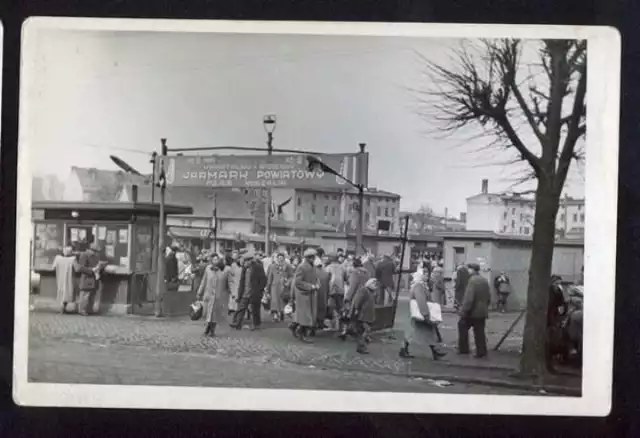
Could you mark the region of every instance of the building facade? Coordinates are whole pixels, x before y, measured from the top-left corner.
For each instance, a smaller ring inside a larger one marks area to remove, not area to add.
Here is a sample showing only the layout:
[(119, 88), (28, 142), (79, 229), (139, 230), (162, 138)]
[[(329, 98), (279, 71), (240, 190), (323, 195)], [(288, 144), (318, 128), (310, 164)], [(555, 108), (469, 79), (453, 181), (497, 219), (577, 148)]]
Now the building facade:
[[(481, 193), (467, 199), (466, 230), (490, 231), (502, 235), (525, 236), (532, 236), (535, 216), (535, 203), (533, 199), (521, 196), (490, 193), (488, 189), (488, 180), (483, 180)], [(556, 228), (560, 236), (578, 236), (583, 235), (585, 222), (585, 200), (565, 197), (560, 200), (556, 223)]]
[[(343, 191), (333, 190), (296, 190), (293, 207), (294, 220), (301, 222), (322, 223), (333, 226), (338, 230), (347, 232), (356, 230), (358, 225), (358, 192), (352, 189)], [(400, 201), (401, 195), (372, 188), (364, 191), (364, 218), (365, 232), (378, 232), (378, 221), (389, 221), (389, 230), (381, 233), (388, 234), (399, 234)]]

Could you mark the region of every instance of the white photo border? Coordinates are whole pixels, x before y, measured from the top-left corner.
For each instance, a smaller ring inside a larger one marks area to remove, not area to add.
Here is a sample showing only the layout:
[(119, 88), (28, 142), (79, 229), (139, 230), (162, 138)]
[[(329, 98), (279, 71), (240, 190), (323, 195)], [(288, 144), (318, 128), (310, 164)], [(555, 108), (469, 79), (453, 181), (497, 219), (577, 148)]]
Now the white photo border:
[[(577, 26), (376, 23), (216, 21), (31, 17), (23, 23), (22, 39), (17, 203), (13, 398), (18, 405), (30, 406), (172, 409), (344, 412), (489, 414), (575, 416), (607, 416), (611, 409), (613, 353), (617, 221), (618, 154), (621, 51), (620, 33), (612, 27)], [(35, 34), (43, 29), (102, 31), (195, 32), (211, 33), (278, 34), (452, 38), (586, 39), (588, 43), (588, 86), (586, 183), (585, 284), (588, 291), (584, 306), (586, 314), (582, 397), (471, 395), (228, 388), (190, 388), (184, 387), (34, 383), (28, 381), (29, 294), (29, 243), (31, 236), (31, 205), (30, 130), (34, 128), (28, 117), (31, 107), (37, 103), (32, 93)]]

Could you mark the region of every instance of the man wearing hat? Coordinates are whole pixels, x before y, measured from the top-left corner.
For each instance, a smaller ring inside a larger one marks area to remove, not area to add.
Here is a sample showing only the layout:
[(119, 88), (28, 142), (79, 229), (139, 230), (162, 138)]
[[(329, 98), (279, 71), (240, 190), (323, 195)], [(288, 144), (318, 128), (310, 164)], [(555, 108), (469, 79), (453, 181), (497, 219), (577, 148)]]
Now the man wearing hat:
[(354, 324), (354, 330), (357, 337), (357, 352), (361, 354), (369, 354), (366, 343), (371, 326), (375, 321), (375, 301), (377, 292), (380, 286), (379, 281), (375, 278), (370, 278), (357, 291), (353, 299), (353, 304), (351, 308), (351, 313), (350, 317)]
[(319, 288), (319, 283), (316, 270), (314, 263), (318, 253), (314, 249), (308, 248), (303, 254), (304, 260), (296, 269), (294, 276), (294, 296), (295, 306), (294, 321), (290, 328), (294, 336), (307, 343), (311, 342), (308, 338), (313, 327), (315, 326), (317, 310), (316, 305), (316, 295)]
[(245, 315), (249, 309), (251, 313), (251, 330), (256, 330), (260, 328), (261, 324), (261, 305), (262, 293), (268, 281), (261, 263), (250, 253), (246, 253), (243, 257), (243, 265), (238, 286), (238, 308), (234, 315), (231, 327), (236, 329), (241, 330)]
[(458, 324), (459, 335), (458, 344), (458, 352), (461, 354), (469, 354), (469, 337), (468, 332), (471, 327), (474, 332), (474, 338), (476, 346), (476, 357), (480, 358), (486, 357), (487, 353), (485, 326), (491, 299), (491, 291), (489, 283), (487, 279), (480, 275), (480, 267), (477, 263), (468, 264), (470, 275), (460, 311), (460, 318)]
[(80, 254), (78, 262), (75, 270), (80, 273), (79, 288), (78, 313), (84, 316), (88, 316), (93, 306), (94, 297), (98, 287), (98, 283), (100, 264), (100, 256), (99, 258), (100, 248), (98, 243), (92, 243), (88, 249)]

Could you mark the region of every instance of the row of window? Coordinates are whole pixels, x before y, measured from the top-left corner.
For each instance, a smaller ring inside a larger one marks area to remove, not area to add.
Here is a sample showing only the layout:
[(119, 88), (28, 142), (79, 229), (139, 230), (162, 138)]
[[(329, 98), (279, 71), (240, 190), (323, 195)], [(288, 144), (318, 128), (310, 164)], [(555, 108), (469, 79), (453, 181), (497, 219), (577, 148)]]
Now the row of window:
[[(324, 195), (324, 199), (327, 200), (331, 200), (336, 201), (339, 199), (339, 195)], [(297, 196), (297, 202), (298, 206), (301, 206), (303, 201), (301, 196)], [(371, 202), (371, 198), (365, 198), (366, 206), (370, 206)], [(392, 204), (396, 204), (397, 200), (395, 199), (386, 199), (386, 201), (391, 203)], [(318, 195), (314, 193), (312, 196), (313, 197), (313, 201), (317, 201), (318, 199)], [(353, 196), (349, 196), (348, 199), (354, 199), (357, 197)]]
[[(583, 223), (585, 222), (585, 215), (586, 214), (582, 213), (579, 215), (576, 213), (574, 213), (572, 218), (573, 220), (573, 222), (578, 222), (578, 217), (580, 218), (580, 222)], [(566, 217), (564, 213), (563, 212), (560, 216), (560, 221), (565, 221), (565, 217)]]

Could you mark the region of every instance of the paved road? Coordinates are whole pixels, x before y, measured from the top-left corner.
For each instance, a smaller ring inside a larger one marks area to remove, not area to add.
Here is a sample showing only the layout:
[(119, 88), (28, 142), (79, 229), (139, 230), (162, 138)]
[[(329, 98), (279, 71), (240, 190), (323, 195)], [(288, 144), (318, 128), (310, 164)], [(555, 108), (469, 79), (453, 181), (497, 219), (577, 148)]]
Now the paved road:
[(530, 392), (455, 383), (442, 387), (428, 380), (295, 365), (279, 359), (260, 356), (235, 358), (203, 353), (172, 352), (142, 347), (89, 344), (70, 341), (37, 339), (31, 342), (29, 357), (29, 381), (42, 382), (132, 385), (156, 385), (257, 388), (416, 392), (425, 393), (458, 393), (524, 395), (531, 395)]

